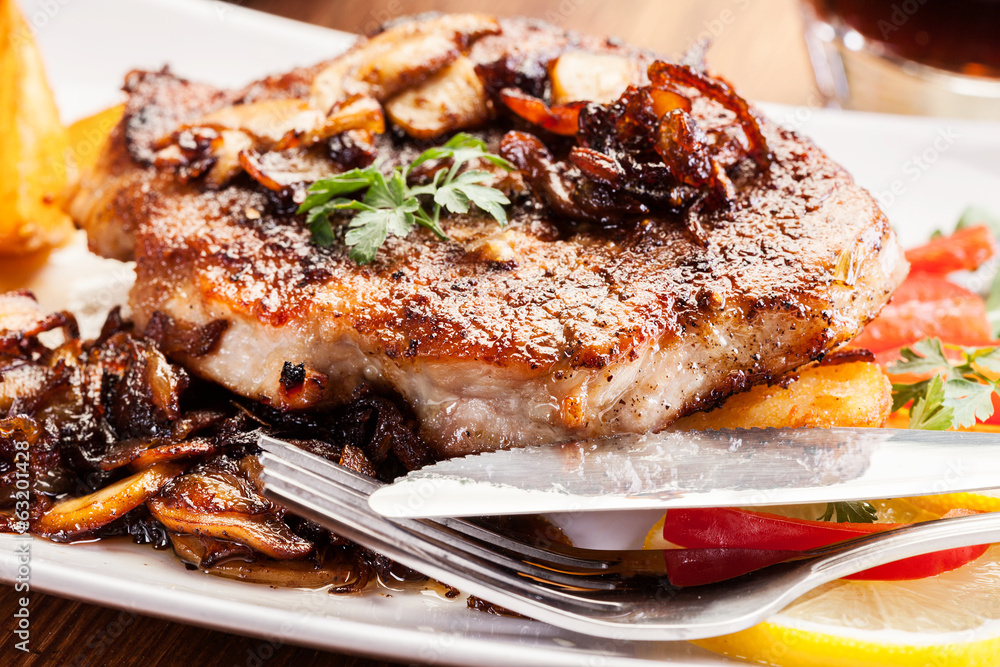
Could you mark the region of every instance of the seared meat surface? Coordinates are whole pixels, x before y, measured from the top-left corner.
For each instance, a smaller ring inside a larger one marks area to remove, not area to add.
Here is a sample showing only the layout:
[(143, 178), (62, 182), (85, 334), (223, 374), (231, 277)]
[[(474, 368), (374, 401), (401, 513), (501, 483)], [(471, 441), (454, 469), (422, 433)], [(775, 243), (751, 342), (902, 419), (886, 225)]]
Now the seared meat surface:
[[(138, 263), (131, 307), (137, 324), (160, 337), (196, 342), (171, 350), (189, 371), (283, 410), (339, 404), (370, 390), (398, 394), (413, 408), (424, 438), (446, 456), (609, 433), (656, 430), (747, 387), (779, 378), (850, 341), (879, 310), (906, 273), (906, 264), (887, 221), (871, 197), (809, 141), (742, 108), (724, 83), (696, 73), (661, 88), (651, 55), (536, 24), (477, 16), (452, 16), (403, 22), (333, 61), (228, 92), (181, 80), (166, 72), (130, 74), (126, 114), (94, 172), (84, 175), (70, 209), (98, 252)], [(505, 230), (477, 212), (443, 219), (450, 241), (438, 241), (426, 229), (388, 241), (370, 265), (356, 266), (342, 243), (317, 248), (295, 207), (308, 184), (322, 176), (379, 160), (391, 168), (462, 128), (477, 133), (520, 168), (495, 179), (513, 200)], [(644, 94), (671, 124), (652, 116), (656, 147), (637, 145), (644, 133), (614, 122)], [(580, 109), (580, 98), (601, 104)]]

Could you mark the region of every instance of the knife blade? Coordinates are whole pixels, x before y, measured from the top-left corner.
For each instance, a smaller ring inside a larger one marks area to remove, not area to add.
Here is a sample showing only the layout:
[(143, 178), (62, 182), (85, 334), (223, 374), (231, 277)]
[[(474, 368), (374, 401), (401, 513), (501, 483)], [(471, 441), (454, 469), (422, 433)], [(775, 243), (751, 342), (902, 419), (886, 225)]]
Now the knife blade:
[(471, 455), (426, 466), (376, 491), (368, 500), (372, 509), (386, 517), (415, 517), (470, 516), (645, 509), (782, 505), (892, 498), (1000, 488), (1000, 434), (860, 428), (765, 429), (671, 432), (598, 438), (555, 445), (535, 446)]

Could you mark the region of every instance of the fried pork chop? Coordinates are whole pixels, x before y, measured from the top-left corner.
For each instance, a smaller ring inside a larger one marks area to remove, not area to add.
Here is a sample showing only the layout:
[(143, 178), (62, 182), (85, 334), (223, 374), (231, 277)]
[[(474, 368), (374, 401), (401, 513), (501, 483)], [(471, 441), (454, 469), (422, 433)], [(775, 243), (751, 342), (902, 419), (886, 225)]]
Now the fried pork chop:
[[(99, 254), (136, 261), (137, 277), (131, 304), (135, 320), (191, 371), (242, 394), (288, 410), (335, 404), (369, 390), (398, 394), (411, 406), (424, 437), (445, 456), (594, 435), (662, 429), (681, 416), (716, 405), (733, 393), (783, 376), (847, 343), (877, 314), (907, 270), (889, 223), (868, 194), (808, 140), (760, 118), (724, 82), (704, 74), (699, 63), (671, 64), (617, 43), (575, 35), (541, 24), (471, 14), (408, 19), (326, 63), (228, 91), (182, 80), (166, 72), (133, 72), (126, 81), (127, 109), (95, 170), (83, 176), (70, 208)], [(514, 174), (496, 173), (495, 184), (512, 198), (507, 228), (476, 212), (444, 218), (449, 241), (439, 241), (425, 229), (388, 241), (370, 265), (356, 266), (342, 242), (317, 247), (296, 208), (310, 182), (379, 159), (386, 167), (407, 163), (426, 146), (439, 144), (460, 129), (478, 134), (519, 168)]]

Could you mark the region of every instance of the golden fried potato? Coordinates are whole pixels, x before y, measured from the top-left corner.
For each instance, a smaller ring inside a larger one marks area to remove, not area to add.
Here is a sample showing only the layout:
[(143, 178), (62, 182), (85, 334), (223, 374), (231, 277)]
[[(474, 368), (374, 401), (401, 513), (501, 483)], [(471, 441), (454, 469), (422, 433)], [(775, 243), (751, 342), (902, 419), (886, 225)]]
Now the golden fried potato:
[(48, 86), (39, 53), (25, 22), (13, 0), (0, 0), (0, 256), (20, 255), (62, 243), (72, 231), (72, 222), (58, 207), (56, 199), (67, 182), (68, 139), (66, 130), (61, 123), (51, 90)]
[(891, 385), (886, 375), (877, 364), (866, 362), (850, 362), (835, 365), (815, 366), (803, 370), (785, 386), (759, 385), (746, 392), (732, 396), (719, 408), (708, 412), (698, 413), (677, 421), (672, 427), (676, 430), (769, 427), (880, 427), (886, 422), (891, 410)]
[(68, 128), (69, 144), (75, 168), (79, 172), (91, 168), (96, 162), (112, 130), (121, 120), (124, 113), (124, 104), (120, 104), (74, 122)]

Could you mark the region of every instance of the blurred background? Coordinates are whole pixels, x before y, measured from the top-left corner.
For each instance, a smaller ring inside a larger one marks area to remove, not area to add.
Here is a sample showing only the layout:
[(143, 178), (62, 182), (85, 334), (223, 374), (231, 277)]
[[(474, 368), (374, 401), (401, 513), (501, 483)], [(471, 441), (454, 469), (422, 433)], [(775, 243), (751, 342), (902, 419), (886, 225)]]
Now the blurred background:
[(701, 39), (710, 39), (709, 65), (736, 85), (743, 96), (760, 101), (908, 114), (1000, 120), (1000, 0), (672, 0), (668, 1), (626, 0), (613, 3), (596, 0), (514, 0), (500, 4), (486, 0), (378, 0), (372, 3), (326, 2), (322, 0), (235, 0), (243, 6), (348, 32), (371, 35), (383, 23), (408, 14), (430, 11), (478, 11), (537, 17), (568, 29), (613, 36), (673, 58)]
[(536, 17), (565, 28), (593, 34), (610, 35), (667, 56), (678, 56), (700, 39), (710, 38), (709, 63), (714, 71), (723, 73), (747, 97), (758, 100), (803, 105), (821, 105), (822, 101), (814, 82), (803, 32), (802, 14), (799, 0), (620, 0), (614, 3), (595, 0), (508, 0), (502, 3), (495, 0), (375, 0), (371, 2), (330, 2), (322, 0), (237, 0), (235, 4), (289, 18), (359, 34), (372, 34), (383, 23), (408, 14), (430, 11), (475, 11)]

